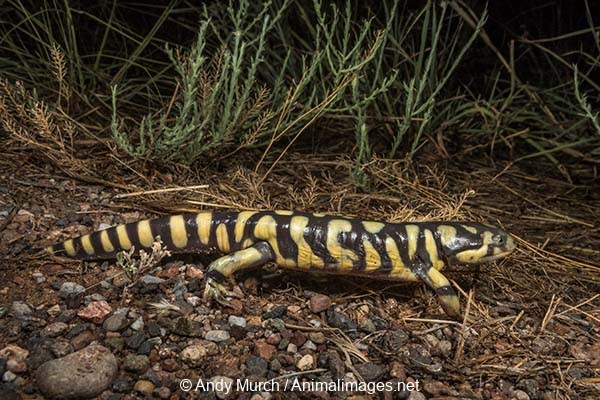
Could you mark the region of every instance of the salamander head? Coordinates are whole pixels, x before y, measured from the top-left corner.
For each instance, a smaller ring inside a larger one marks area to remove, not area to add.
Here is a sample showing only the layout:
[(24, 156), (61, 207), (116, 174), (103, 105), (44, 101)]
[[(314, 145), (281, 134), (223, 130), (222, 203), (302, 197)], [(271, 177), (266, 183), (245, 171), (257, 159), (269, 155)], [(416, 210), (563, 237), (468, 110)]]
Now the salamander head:
[(513, 237), (500, 229), (476, 223), (454, 223), (450, 224), (440, 224), (437, 229), (444, 254), (450, 263), (455, 263), (478, 264), (488, 262), (505, 257), (512, 253), (516, 246)]

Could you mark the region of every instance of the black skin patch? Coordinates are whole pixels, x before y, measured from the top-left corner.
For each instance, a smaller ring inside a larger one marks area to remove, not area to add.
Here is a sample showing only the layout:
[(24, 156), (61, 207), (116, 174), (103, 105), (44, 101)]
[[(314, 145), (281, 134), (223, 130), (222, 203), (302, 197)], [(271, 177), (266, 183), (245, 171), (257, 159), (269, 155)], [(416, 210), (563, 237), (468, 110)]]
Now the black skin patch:
[(441, 287), (435, 288), (436, 293), (441, 296), (446, 295), (455, 295), (455, 291), (454, 290), (451, 286), (447, 285), (445, 285)]
[(339, 261), (331, 255), (327, 246), (328, 230), (327, 226), (330, 218), (318, 217), (311, 215), (306, 215), (310, 218), (307, 227), (304, 232), (304, 238), (313, 253), (324, 261), (325, 269), (336, 269), (339, 264)]
[(297, 264), (298, 258), (298, 247), (295, 241), (292, 239), (290, 229), (291, 216), (281, 215), (273, 215), (276, 222), (276, 239), (279, 252), (284, 259), (293, 259)]
[[(139, 222), (135, 222), (133, 223), (129, 223), (125, 225), (125, 230), (130, 242), (131, 242), (134, 247), (135, 245), (136, 250), (138, 250), (142, 247), (139, 240), (138, 230), (138, 226)], [(172, 242), (163, 241), (166, 243), (170, 243), (168, 245), (172, 246)], [(170, 240), (170, 236), (169, 234), (169, 238)]]
[(206, 278), (214, 280), (214, 281), (222, 284), (228, 281), (227, 277), (220, 272), (216, 269), (212, 268), (214, 269), (209, 269), (206, 274)]

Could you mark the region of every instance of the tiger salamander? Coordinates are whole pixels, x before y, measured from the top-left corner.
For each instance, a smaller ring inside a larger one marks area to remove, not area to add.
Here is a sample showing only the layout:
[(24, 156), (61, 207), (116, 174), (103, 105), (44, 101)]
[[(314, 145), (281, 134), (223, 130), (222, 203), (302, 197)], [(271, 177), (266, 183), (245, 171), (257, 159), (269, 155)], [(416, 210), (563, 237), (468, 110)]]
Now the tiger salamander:
[(47, 247), (49, 253), (81, 259), (113, 259), (118, 252), (131, 249), (149, 249), (159, 236), (166, 248), (173, 251), (211, 251), (225, 254), (209, 265), (206, 275), (205, 300), (213, 299), (225, 305), (232, 294), (226, 287), (227, 280), (233, 281), (233, 275), (238, 271), (272, 262), (285, 269), (312, 270), (401, 281), (422, 281), (435, 291), (445, 312), (452, 317), (460, 317), (460, 304), (457, 294), (441, 271), (444, 266), (454, 263), (480, 264), (508, 256), (515, 248), (514, 239), (502, 230), (477, 223), (467, 222), (419, 222), (387, 223), (292, 211), (244, 211), (240, 212), (213, 212), (191, 213), (146, 220), (115, 226)]

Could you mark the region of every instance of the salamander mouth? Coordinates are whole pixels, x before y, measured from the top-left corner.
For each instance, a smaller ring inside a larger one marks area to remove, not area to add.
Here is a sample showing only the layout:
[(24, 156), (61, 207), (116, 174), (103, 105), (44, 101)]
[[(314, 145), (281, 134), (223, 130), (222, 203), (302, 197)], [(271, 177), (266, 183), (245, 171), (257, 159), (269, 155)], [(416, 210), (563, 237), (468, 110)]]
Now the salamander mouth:
[(506, 249), (506, 250), (499, 253), (488, 256), (483, 257), (480, 259), (475, 261), (478, 263), (485, 263), (504, 258), (511, 254), (512, 253), (514, 249)]

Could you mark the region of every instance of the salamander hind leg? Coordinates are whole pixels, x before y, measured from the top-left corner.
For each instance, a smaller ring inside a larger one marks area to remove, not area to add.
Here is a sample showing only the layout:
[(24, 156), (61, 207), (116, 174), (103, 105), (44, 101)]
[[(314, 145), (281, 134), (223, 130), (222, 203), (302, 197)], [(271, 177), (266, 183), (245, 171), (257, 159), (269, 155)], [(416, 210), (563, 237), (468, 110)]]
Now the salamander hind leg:
[(419, 266), (412, 271), (424, 282), (436, 292), (438, 296), (440, 304), (448, 316), (455, 318), (460, 318), (461, 316), (460, 302), (457, 294), (446, 277), (438, 270), (430, 266), (424, 265)]
[(259, 242), (251, 247), (228, 254), (216, 260), (210, 264), (206, 276), (206, 284), (203, 296), (206, 301), (214, 300), (223, 305), (229, 305), (227, 297), (236, 297), (235, 293), (227, 289), (225, 284), (227, 280), (235, 284), (234, 275), (237, 271), (262, 265), (275, 259), (273, 251), (270, 245), (265, 242)]

